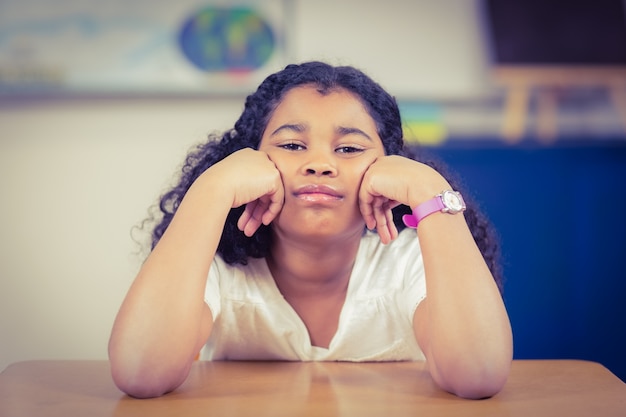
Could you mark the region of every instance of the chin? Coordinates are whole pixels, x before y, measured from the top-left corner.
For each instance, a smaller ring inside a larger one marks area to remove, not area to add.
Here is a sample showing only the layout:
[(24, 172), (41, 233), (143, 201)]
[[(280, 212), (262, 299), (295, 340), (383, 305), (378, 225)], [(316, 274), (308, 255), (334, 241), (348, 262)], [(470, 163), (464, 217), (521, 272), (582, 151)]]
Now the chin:
[[(338, 210), (298, 210), (296, 211), (283, 209), (274, 223), (277, 232), (282, 235), (301, 236), (308, 239), (319, 238), (329, 239), (347, 235), (352, 235), (356, 233), (361, 236), (365, 228), (365, 224), (359, 212), (357, 217), (352, 212), (348, 215)], [(347, 217), (351, 217), (349, 221)]]

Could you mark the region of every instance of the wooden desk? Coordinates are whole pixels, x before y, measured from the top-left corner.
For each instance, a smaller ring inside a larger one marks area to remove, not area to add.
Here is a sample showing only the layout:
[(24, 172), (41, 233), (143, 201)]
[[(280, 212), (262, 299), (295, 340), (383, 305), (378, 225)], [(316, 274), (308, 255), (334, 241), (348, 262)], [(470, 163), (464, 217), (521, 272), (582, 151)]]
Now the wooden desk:
[(422, 363), (297, 363), (267, 362), (199, 362), (195, 364), (186, 383), (174, 392), (156, 399), (138, 400), (125, 396), (112, 384), (107, 361), (32, 361), (13, 364), (0, 374), (0, 417), (26, 417), (167, 416), (314, 416), (318, 417), (339, 416), (482, 416), (586, 416), (591, 417), (626, 416), (626, 385), (601, 365), (592, 362), (564, 360), (560, 361), (514, 361), (511, 374), (506, 386), (497, 396), (486, 400), (464, 400), (441, 391), (433, 383)]

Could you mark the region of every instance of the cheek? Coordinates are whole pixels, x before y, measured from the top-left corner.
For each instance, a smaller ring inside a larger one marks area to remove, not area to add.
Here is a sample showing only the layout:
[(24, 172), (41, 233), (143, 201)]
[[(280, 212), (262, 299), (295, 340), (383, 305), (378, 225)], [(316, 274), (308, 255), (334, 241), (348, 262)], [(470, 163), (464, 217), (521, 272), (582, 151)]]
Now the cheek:
[(266, 153), (271, 161), (276, 165), (276, 166), (280, 171), (280, 167), (285, 163), (281, 160), (285, 158), (280, 158), (277, 149), (271, 146), (266, 146), (261, 142), (260, 146), (259, 146), (258, 150)]
[(365, 174), (369, 168), (378, 158), (377, 156), (365, 160), (361, 160), (354, 164), (351, 168), (351, 175), (362, 179)]
[(283, 158), (274, 158), (269, 152), (268, 155), (274, 164), (281, 175), (281, 177), (283, 177), (288, 173), (291, 168), (291, 165), (288, 160), (286, 160)]
[(346, 182), (353, 184), (354, 192), (355, 190), (355, 195), (358, 195), (363, 179), (367, 170), (371, 164), (360, 164), (359, 166), (355, 166), (344, 170), (344, 177)]

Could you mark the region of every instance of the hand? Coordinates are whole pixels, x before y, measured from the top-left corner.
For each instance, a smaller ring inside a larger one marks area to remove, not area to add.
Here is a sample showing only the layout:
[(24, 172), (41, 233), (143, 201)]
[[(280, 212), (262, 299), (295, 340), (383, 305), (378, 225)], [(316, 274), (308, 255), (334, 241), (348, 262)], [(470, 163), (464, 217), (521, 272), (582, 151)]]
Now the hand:
[[(246, 208), (238, 220), (237, 226), (246, 236), (250, 237), (257, 231), (261, 224), (269, 225), (281, 211), (284, 201), (284, 188), (280, 174), (274, 163), (269, 159), (268, 155), (264, 152), (246, 148), (232, 154), (214, 166), (226, 171), (219, 173), (223, 178), (231, 182), (234, 193), (232, 207), (239, 207), (245, 204)], [(245, 169), (245, 175), (241, 174)]]
[(392, 209), (401, 204), (414, 208), (418, 204), (425, 201), (450, 186), (447, 182), (438, 172), (426, 165), (408, 158), (393, 155), (379, 158), (370, 165), (363, 178), (359, 192), (359, 202), (360, 210), (367, 226), (371, 230), (376, 229), (383, 243), (387, 244), (397, 237), (398, 232), (393, 220)]

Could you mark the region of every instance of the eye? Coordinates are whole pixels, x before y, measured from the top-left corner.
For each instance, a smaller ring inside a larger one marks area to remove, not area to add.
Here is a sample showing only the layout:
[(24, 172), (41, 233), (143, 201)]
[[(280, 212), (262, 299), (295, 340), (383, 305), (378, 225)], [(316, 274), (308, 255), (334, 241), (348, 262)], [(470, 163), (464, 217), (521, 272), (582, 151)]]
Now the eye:
[(352, 154), (365, 151), (364, 150), (364, 149), (358, 147), (352, 146), (342, 146), (338, 148), (337, 147), (336, 152), (346, 154)]
[(306, 148), (302, 145), (298, 143), (290, 142), (291, 143), (286, 143), (278, 145), (280, 148), (291, 151), (296, 151), (305, 149)]

